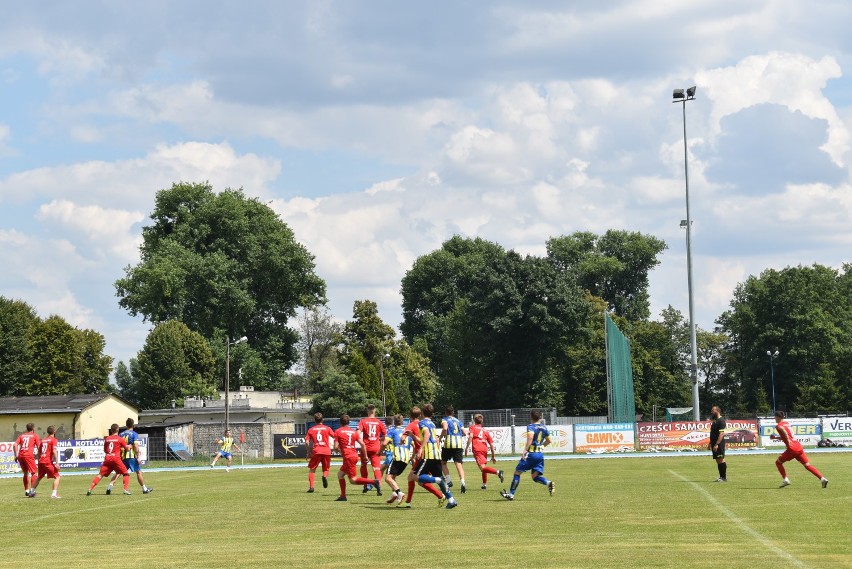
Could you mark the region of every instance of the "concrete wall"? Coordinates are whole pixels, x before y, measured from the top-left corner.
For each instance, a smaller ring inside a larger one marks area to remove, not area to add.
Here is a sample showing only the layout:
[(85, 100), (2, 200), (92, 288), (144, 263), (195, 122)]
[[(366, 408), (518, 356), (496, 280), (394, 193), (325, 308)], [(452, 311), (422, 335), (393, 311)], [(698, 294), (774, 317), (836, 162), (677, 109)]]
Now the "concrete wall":
[[(240, 446), (248, 457), (256, 450), (258, 456), (268, 458), (273, 457), (273, 434), (292, 434), (296, 431), (294, 422), (280, 423), (247, 423), (231, 422), (230, 426), (231, 432), (236, 444)], [(192, 443), (190, 447), (192, 453), (197, 456), (213, 456), (219, 449), (219, 445), (215, 442), (225, 434), (221, 422), (212, 424), (195, 424), (193, 430)], [(245, 435), (245, 444), (240, 443), (240, 433)]]

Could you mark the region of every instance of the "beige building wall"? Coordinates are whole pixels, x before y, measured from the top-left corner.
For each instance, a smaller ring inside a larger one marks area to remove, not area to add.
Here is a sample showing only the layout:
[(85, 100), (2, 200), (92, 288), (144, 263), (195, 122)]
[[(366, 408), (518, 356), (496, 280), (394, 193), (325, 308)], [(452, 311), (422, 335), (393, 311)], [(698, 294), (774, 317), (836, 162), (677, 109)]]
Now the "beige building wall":
[(46, 436), (46, 430), (48, 426), (53, 425), (57, 428), (57, 438), (61, 440), (74, 438), (73, 433), (75, 426), (75, 413), (23, 413), (19, 414), (0, 415), (0, 442), (14, 442), (18, 435), (26, 430), (26, 424), (32, 421), (35, 425), (35, 431), (40, 438)]
[(127, 418), (131, 418), (138, 423), (138, 413), (135, 408), (125, 403), (114, 396), (111, 395), (81, 411), (78, 421), (76, 439), (87, 439), (102, 438), (108, 435), (110, 426), (116, 422), (120, 427), (124, 427)]

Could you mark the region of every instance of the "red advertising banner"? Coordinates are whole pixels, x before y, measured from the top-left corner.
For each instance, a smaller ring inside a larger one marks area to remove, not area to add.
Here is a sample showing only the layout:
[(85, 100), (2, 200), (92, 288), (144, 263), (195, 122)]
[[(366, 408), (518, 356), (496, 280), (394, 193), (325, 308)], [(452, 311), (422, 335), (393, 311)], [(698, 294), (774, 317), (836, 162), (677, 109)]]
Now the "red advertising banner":
[[(642, 422), (638, 424), (638, 439), (641, 450), (656, 449), (681, 450), (685, 449), (708, 450), (711, 421), (680, 421), (676, 422)], [(756, 420), (734, 420), (726, 419), (725, 441), (728, 448), (743, 448), (756, 447), (758, 443), (758, 424)]]

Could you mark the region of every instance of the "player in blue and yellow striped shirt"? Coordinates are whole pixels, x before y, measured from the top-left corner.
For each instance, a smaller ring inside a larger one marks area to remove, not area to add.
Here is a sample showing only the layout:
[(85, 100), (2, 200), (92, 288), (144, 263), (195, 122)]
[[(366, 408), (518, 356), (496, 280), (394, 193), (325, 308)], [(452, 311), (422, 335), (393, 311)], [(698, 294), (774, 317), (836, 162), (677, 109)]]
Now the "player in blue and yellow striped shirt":
[[(432, 420), (434, 409), (431, 404), (425, 404), (422, 409), (423, 418), (419, 420), (419, 426), (421, 443), (420, 454), (418, 458), (422, 458), (416, 473), (418, 483), (425, 489), (439, 498), (439, 506), (446, 504), (447, 509), (455, 508), (458, 504), (444, 481), (441, 465), (440, 445), (436, 433), (436, 428)], [(440, 491), (434, 488), (433, 484), (439, 484)]]
[(442, 428), (441, 439), (442, 445), (441, 458), (443, 475), (448, 487), (452, 487), (453, 485), (447, 464), (450, 459), (454, 462), (460, 479), (461, 489), (462, 494), (466, 492), (465, 478), (464, 471), (462, 464), (466, 439), (466, 431), (461, 421), (454, 416), (454, 406), (448, 405), (445, 410), (445, 416), (442, 421)]
[(514, 500), (515, 493), (520, 482), (520, 476), (522, 472), (531, 471), (531, 475), (534, 482), (547, 486), (551, 497), (555, 491), (555, 484), (544, 477), (544, 458), (542, 450), (551, 443), (550, 433), (545, 425), (541, 424), (541, 413), (537, 411), (531, 411), (531, 424), (528, 425), (526, 434), (527, 440), (521, 459), (517, 465), (509, 491), (501, 490), (501, 496), (508, 500)]
[(391, 504), (395, 502), (399, 505), (405, 499), (405, 495), (401, 490), (395, 479), (405, 470), (412, 457), (412, 448), (411, 439), (404, 436), (403, 420), (403, 416), (399, 414), (394, 417), (394, 424), (389, 428), (384, 442), (386, 446), (391, 449), (392, 457), (392, 462), (384, 479), (392, 489), (391, 497), (385, 502)]

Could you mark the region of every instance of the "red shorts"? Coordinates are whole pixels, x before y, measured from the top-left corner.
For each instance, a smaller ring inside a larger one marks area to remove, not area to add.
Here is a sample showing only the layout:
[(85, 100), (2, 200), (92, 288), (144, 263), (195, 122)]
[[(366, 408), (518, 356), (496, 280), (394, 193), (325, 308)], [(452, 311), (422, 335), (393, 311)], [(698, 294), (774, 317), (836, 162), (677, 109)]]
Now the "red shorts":
[(129, 474), (126, 467), (121, 459), (110, 455), (105, 457), (105, 458), (99, 472), (100, 476), (106, 476), (113, 472), (123, 475)]
[(34, 474), (38, 471), (34, 457), (30, 456), (22, 456), (18, 455), (18, 462), (20, 466), (23, 473), (30, 473)]
[(323, 472), (329, 471), (330, 465), (331, 455), (325, 455), (313, 454), (310, 459), (308, 465), (308, 469), (316, 469), (318, 465), (322, 464), (322, 468)]
[(368, 449), (367, 452), (367, 462), (372, 465), (373, 468), (377, 469), (381, 468), (384, 456), (380, 449), (375, 451)]
[(38, 463), (38, 474), (39, 478), (46, 476), (50, 479), (58, 478), (60, 475), (58, 470), (55, 464), (51, 463)]
[(473, 457), (475, 461), (478, 465), (483, 465), (487, 464), (488, 460), (488, 456), (487, 451), (473, 451)]
[(356, 455), (354, 456), (350, 455), (343, 457), (343, 462), (341, 466), (340, 471), (350, 478), (354, 478), (358, 476), (358, 471), (357, 467), (358, 461), (358, 456)]
[(793, 451), (787, 448), (779, 457), (779, 461), (783, 463), (794, 459), (798, 461), (803, 465), (809, 463), (809, 460), (804, 450), (798, 451)]

